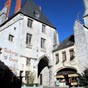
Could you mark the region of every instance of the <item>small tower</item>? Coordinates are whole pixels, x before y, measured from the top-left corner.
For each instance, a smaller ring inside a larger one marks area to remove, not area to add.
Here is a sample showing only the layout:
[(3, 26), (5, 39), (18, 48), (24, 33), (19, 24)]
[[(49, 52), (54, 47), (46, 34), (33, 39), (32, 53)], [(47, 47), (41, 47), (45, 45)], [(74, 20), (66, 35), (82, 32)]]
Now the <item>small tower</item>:
[(11, 4), (12, 0), (7, 0), (4, 6), (5, 7), (7, 7), (7, 11), (6, 16), (9, 17), (9, 15)]
[(88, 0), (82, 0), (84, 1), (85, 9), (88, 9)]
[(83, 17), (85, 25), (86, 26), (88, 27), (88, 0), (83, 0), (84, 2), (85, 9)]

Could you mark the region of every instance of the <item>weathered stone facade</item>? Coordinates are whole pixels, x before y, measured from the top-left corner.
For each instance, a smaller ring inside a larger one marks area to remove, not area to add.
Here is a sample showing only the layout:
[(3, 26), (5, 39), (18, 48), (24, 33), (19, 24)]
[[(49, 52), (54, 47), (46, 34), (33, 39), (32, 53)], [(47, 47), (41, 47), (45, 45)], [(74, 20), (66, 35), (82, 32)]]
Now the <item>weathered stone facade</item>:
[(84, 27), (80, 22), (76, 21), (74, 27), (75, 43), (76, 49), (76, 55), (78, 63), (79, 68), (78, 72), (81, 73), (82, 73), (85, 68), (87, 65), (88, 51), (88, 42), (87, 35), (86, 35), (88, 32), (86, 28), (84, 28)]
[[(81, 74), (82, 74), (86, 67), (87, 69), (88, 65), (88, 0), (83, 0), (84, 2), (85, 9), (83, 17), (84, 21), (84, 24), (83, 24), (78, 20), (76, 20), (74, 26), (73, 25), (74, 33), (74, 42), (71, 38), (71, 35), (70, 38), (65, 39), (58, 47), (54, 52), (54, 60), (55, 72), (54, 76), (55, 75), (57, 80), (55, 81), (65, 79), (65, 81), (68, 77), (68, 80), (71, 76), (76, 77), (77, 77), (77, 75), (71, 75), (69, 78), (69, 71), (66, 70), (66, 68), (72, 68), (68, 70), (76, 69), (74, 70), (77, 70), (72, 73), (73, 74), (74, 74), (74, 72)], [(74, 57), (76, 57), (72, 60), (70, 60), (70, 54), (72, 53), (69, 53), (70, 49), (74, 49)], [(67, 78), (65, 78), (65, 76), (68, 71)], [(59, 85), (61, 86), (63, 85), (65, 86), (67, 85), (62, 84), (62, 85)], [(64, 57), (65, 59), (63, 62)], [(55, 62), (59, 61), (58, 62), (58, 63)], [(75, 84), (73, 85), (78, 85), (76, 84)], [(63, 53), (64, 51), (64, 55)], [(60, 83), (62, 83), (61, 81)], [(58, 59), (60, 60), (57, 60)], [(60, 74), (61, 73), (63, 74)]]
[(60, 87), (64, 87), (69, 86), (69, 81), (68, 80), (75, 78), (74, 82), (73, 79), (72, 82), (70, 84), (71, 86), (75, 85), (73, 86), (77, 86), (77, 81), (76, 81), (78, 74), (77, 76), (78, 71), (79, 67), (78, 69), (78, 64), (76, 54), (75, 55), (76, 51), (76, 48), (74, 40), (74, 35), (71, 35), (70, 37), (66, 39), (60, 44), (56, 50), (54, 50), (54, 63), (55, 71), (54, 76), (56, 81), (55, 82), (59, 81), (59, 85)]
[(79, 68), (78, 72), (81, 73), (83, 72), (88, 65), (88, 61), (87, 63), (88, 59), (88, 0), (84, 0), (84, 3), (85, 9), (83, 17), (84, 21), (84, 23), (83, 25), (80, 21), (76, 20), (74, 25), (74, 29), (75, 41), (76, 51), (76, 55), (78, 63)]
[[(29, 6), (35, 5), (33, 1), (34, 0), (27, 0), (26, 5), (12, 17), (10, 18), (6, 21), (0, 27), (0, 46), (2, 54), (0, 56), (0, 60), (6, 64), (18, 77), (21, 70), (22, 71), (23, 71), (22, 75), (25, 76), (26, 76), (26, 72), (33, 72), (34, 79), (34, 83), (36, 83), (40, 84), (39, 78), (41, 73), (42, 75), (41, 80), (42, 78), (42, 84), (40, 85), (50, 86), (54, 86), (54, 81), (53, 64), (53, 59), (52, 50), (53, 50), (55, 45), (58, 44), (58, 35), (55, 29), (55, 26), (54, 28), (44, 16), (43, 18), (43, 16), (36, 6), (33, 7), (36, 9), (31, 9), (31, 7), (27, 7), (27, 5)], [(29, 10), (26, 12), (30, 12), (29, 8), (30, 9), (35, 12), (36, 11), (38, 11), (38, 14), (40, 14), (40, 18), (35, 17), (35, 15), (33, 12), (33, 17), (30, 16), (31, 13), (30, 14), (25, 12), (25, 10)], [(24, 76), (23, 81), (24, 82), (28, 82), (28, 81)], [(30, 24), (28, 24), (28, 20), (33, 22)], [(44, 31), (41, 29), (44, 28)], [(47, 67), (47, 69), (44, 68)], [(27, 16), (28, 14), (29, 16)], [(31, 5), (30, 4), (31, 2)]]

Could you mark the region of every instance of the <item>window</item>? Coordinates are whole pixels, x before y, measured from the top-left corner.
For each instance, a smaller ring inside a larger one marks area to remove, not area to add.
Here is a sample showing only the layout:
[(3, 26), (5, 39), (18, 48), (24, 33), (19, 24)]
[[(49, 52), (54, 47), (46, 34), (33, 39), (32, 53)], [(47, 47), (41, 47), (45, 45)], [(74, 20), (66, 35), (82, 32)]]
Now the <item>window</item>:
[(41, 38), (41, 48), (45, 49), (45, 39), (43, 38)]
[(57, 54), (59, 53), (55, 54), (56, 60), (56, 64), (58, 64), (59, 60), (59, 54)]
[(72, 82), (76, 82), (77, 80), (77, 78), (76, 77), (72, 77)]
[(66, 60), (66, 52), (62, 52), (62, 62), (65, 62)]
[(13, 35), (9, 35), (9, 36), (8, 40), (12, 42), (14, 37)]
[(58, 45), (57, 44), (57, 37), (56, 33), (54, 33), (54, 37), (53, 42), (54, 40), (54, 46)]
[(30, 66), (30, 58), (27, 58), (26, 61), (26, 65), (29, 66)]
[(75, 55), (74, 54), (74, 49), (70, 49), (72, 50), (69, 50), (70, 56), (70, 61), (74, 59)]
[(25, 74), (25, 79), (28, 84), (29, 82), (29, 71), (26, 71)]
[(40, 14), (38, 10), (36, 10), (35, 12), (34, 10), (34, 15), (37, 20), (40, 16)]
[(46, 28), (45, 24), (42, 24), (42, 32), (45, 33), (45, 26)]
[(29, 19), (28, 20), (27, 26), (31, 28), (32, 28), (32, 26), (33, 20)]
[(26, 44), (28, 45), (32, 44), (31, 43), (32, 34), (27, 33), (26, 36)]

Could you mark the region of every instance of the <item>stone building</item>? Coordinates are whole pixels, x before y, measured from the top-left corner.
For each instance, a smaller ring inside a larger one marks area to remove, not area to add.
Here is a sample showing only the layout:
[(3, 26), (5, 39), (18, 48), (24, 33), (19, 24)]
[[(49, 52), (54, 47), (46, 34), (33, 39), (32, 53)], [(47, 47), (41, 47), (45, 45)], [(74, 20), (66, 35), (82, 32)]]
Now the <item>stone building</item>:
[(77, 80), (78, 78), (78, 74), (82, 74), (86, 67), (87, 69), (88, 65), (88, 0), (83, 0), (84, 2), (85, 9), (83, 17), (84, 23), (83, 25), (79, 20), (77, 20), (75, 21), (73, 29), (74, 29), (74, 35), (72, 35), (68, 38), (63, 41), (58, 47), (58, 48), (53, 51), (54, 55), (54, 59), (55, 75), (54, 73), (56, 81), (59, 80), (60, 82), (60, 86), (67, 86), (65, 85), (77, 86), (78, 84)]
[[(75, 55), (76, 50), (75, 46), (74, 35), (72, 35), (66, 39), (62, 42), (61, 43), (58, 47), (58, 48), (53, 51), (54, 53), (54, 60), (55, 72), (54, 76), (55, 74), (56, 81), (59, 80), (59, 86), (66, 87), (68, 85), (74, 86), (72, 85), (77, 86), (77, 80), (78, 76), (77, 72), (78, 70), (77, 59)], [(70, 82), (71, 79), (71, 84)]]
[(79, 68), (78, 72), (81, 73), (85, 70), (86, 67), (88, 67), (88, 61), (87, 63), (88, 59), (88, 0), (83, 0), (84, 2), (85, 9), (83, 17), (84, 23), (83, 25), (80, 21), (76, 20), (74, 26), (74, 30), (75, 40), (76, 50), (76, 54), (78, 62), (78, 66)]
[(9, 18), (8, 16), (9, 14), (11, 4), (11, 0), (7, 0), (4, 7), (2, 11), (0, 11), (0, 52), (1, 52), (0, 56), (0, 60), (6, 65), (18, 76), (19, 76), (20, 72), (24, 72), (22, 73), (23, 77), (24, 75), (23, 82), (31, 84), (32, 82), (29, 77), (30, 73), (32, 73), (32, 78), (34, 78), (34, 82), (32, 83), (37, 83), (41, 85), (50, 86), (54, 86), (54, 80), (53, 63), (53, 56), (52, 51), (54, 48), (58, 43), (58, 35), (56, 31), (56, 28), (50, 23), (46, 17), (42, 14), (41, 9), (38, 8), (38, 6), (36, 6), (33, 0), (26, 0), (25, 4), (22, 7), (21, 2), (22, 4), (21, 0), (16, 0), (16, 5), (15, 10), (13, 16)]

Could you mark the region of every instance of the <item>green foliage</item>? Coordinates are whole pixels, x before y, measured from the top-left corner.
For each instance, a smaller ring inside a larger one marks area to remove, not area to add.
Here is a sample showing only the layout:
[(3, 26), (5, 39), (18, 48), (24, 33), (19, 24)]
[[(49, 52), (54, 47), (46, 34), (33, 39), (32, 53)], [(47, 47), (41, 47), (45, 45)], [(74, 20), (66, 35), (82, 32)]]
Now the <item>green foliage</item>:
[(26, 83), (22, 83), (23, 87), (24, 85), (27, 86), (35, 86), (33, 85), (38, 86), (37, 82), (36, 84), (34, 84), (35, 74), (34, 72), (29, 71), (28, 75), (26, 77)]
[(30, 84), (26, 83), (22, 83), (22, 86), (24, 86), (24, 85), (29, 87), (30, 86), (31, 87), (36, 86), (36, 87), (40, 85), (37, 83)]
[(40, 86), (36, 83), (37, 84), (32, 83), (34, 84), (26, 84), (26, 86), (31, 86), (29, 87), (36, 86)]
[(33, 72), (29, 72), (29, 84), (33, 84), (34, 82), (35, 77)]
[(35, 72), (28, 71), (27, 75), (26, 76), (26, 84), (24, 85), (29, 86), (33, 86), (34, 85), (35, 73)]
[(81, 86), (85, 86), (85, 88), (88, 88), (88, 68), (86, 68), (83, 73), (83, 74), (79, 76), (79, 85)]

